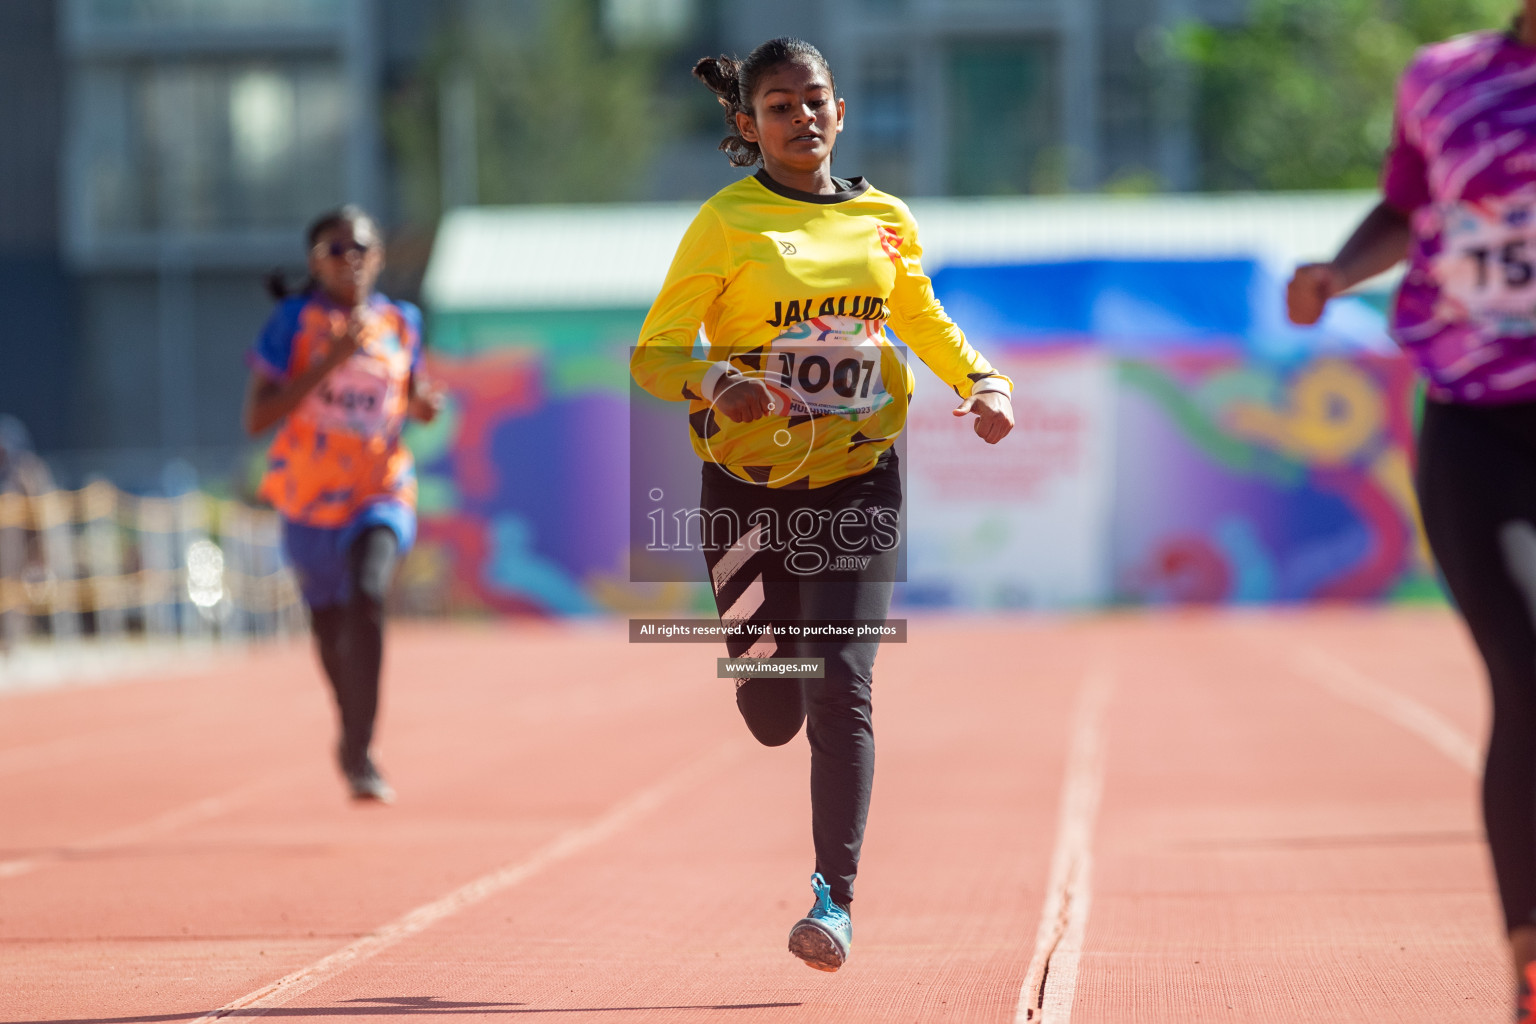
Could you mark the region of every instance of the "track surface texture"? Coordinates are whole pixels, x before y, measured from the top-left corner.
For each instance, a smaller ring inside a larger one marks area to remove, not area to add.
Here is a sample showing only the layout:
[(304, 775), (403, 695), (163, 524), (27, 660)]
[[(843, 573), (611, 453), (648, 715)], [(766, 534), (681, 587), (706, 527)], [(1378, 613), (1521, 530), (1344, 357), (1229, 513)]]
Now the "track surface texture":
[(812, 903), (806, 740), (769, 750), (751, 743), (709, 645), (627, 645), (622, 624), (396, 626), (389, 637), (379, 762), (401, 795), (393, 808), (348, 804), (331, 761), (333, 715), (310, 650), (302, 646), (225, 656), (183, 671), (114, 684), (0, 696), (0, 1023), (149, 1024), (256, 1018), (317, 1021), (900, 1022), (1508, 1021), (1512, 1002), (1475, 792), (1488, 701), (1467, 635), (1447, 610), (1332, 610), (1124, 615), (1076, 618), (912, 619), (909, 644), (886, 646), (876, 667), (877, 773), (849, 965), (834, 975), (807, 969), (784, 950), (788, 928)]

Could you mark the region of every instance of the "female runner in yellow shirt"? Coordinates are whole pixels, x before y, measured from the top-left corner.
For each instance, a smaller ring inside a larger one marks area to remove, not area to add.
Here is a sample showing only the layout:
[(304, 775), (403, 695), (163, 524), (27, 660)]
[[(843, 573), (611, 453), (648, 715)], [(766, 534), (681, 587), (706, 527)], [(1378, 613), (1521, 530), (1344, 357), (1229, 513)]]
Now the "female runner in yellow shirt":
[[(962, 399), (955, 415), (974, 415), (977, 436), (994, 444), (1012, 429), (1011, 381), (994, 372), (942, 310), (922, 269), (915, 222), (905, 204), (859, 180), (832, 176), (832, 151), (845, 114), (826, 61), (810, 43), (775, 38), (744, 59), (705, 58), (693, 70), (725, 106), (729, 134), (721, 145), (735, 166), (763, 168), (708, 199), (686, 233), (641, 332), (631, 371), (640, 385), (659, 398), (690, 402), (691, 444), (704, 462), (702, 494), (705, 558), (722, 620), (747, 624), (747, 638), (727, 644), (732, 658), (823, 659), (823, 677), (737, 679), (736, 702), (753, 735), (767, 746), (788, 743), (805, 723), (811, 751), (815, 905), (790, 931), (789, 950), (815, 968), (834, 972), (846, 961), (851, 941), (850, 906), (872, 783), (871, 678), (878, 641), (794, 639), (772, 624), (885, 620), (896, 575), (901, 487), (893, 442), (904, 424), (914, 378), (884, 329), (886, 322)], [(708, 359), (695, 357), (694, 347), (701, 325), (709, 342)]]

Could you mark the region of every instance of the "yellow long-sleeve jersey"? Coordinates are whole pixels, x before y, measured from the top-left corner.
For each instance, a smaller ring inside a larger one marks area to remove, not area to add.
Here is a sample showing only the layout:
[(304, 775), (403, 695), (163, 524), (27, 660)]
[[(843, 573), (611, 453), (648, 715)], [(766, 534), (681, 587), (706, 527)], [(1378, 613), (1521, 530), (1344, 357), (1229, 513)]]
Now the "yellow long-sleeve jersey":
[[(922, 269), (916, 222), (904, 203), (857, 178), (836, 194), (818, 195), (788, 189), (761, 172), (726, 187), (705, 203), (682, 239), (665, 281), (644, 323), (630, 369), (638, 384), (661, 399), (688, 401), (692, 444), (697, 454), (743, 479), (774, 487), (818, 487), (868, 471), (901, 431), (915, 382), (903, 350), (886, 336), (885, 325), (963, 398), (985, 390), (1011, 392), (1011, 383), (976, 352), (940, 305)], [(774, 395), (775, 415), (739, 424), (716, 412), (710, 400), (719, 381), (730, 369), (766, 381)], [(694, 354), (701, 325), (708, 344), (708, 359)]]

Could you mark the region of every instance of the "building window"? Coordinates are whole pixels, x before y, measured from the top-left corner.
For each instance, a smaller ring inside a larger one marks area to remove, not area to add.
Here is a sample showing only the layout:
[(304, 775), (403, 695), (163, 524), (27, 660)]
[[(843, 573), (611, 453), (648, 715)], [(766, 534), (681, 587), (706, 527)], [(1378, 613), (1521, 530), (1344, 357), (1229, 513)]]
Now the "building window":
[(946, 55), (951, 134), (949, 180), (951, 192), (964, 195), (1005, 194), (1061, 190), (1065, 183), (1056, 91), (1056, 48), (1046, 40), (1018, 40), (996, 43), (956, 42)]
[(859, 107), (850, 114), (861, 143), (859, 173), (878, 183), (884, 189), (900, 193), (910, 190), (911, 180), (912, 111), (911, 77), (905, 52), (897, 51), (876, 55), (866, 62), (861, 84)]
[(88, 31), (159, 29), (282, 28), (315, 28), (334, 27), (342, 21), (344, 0), (74, 0), (75, 24)]
[(907, 62), (899, 56), (882, 57), (869, 61), (863, 81), (865, 95), (862, 130), (869, 150), (885, 153), (905, 151), (908, 147), (912, 117)]
[(98, 238), (146, 233), (190, 234), (292, 228), (320, 209), (340, 203), (345, 191), (344, 85), (334, 64), (296, 62), (172, 63), (137, 62), (94, 66), (81, 71), (77, 94), (77, 126), (86, 231)]

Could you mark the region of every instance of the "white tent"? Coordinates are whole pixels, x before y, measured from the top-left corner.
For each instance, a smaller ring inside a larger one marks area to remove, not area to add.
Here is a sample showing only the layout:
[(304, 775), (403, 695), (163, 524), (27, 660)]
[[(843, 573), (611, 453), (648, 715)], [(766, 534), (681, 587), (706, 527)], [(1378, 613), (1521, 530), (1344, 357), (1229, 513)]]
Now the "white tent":
[[(914, 199), (909, 203), (919, 223), (926, 268), (931, 272), (947, 264), (1012, 263), (1095, 258), (1256, 257), (1278, 274), (1298, 262), (1329, 257), (1377, 199), (1372, 192), (1212, 195), (1031, 197)], [(452, 210), (440, 227), (424, 285), (424, 299), (435, 311), (647, 308), (658, 291), (677, 244), (698, 208), (694, 203), (477, 207)]]

